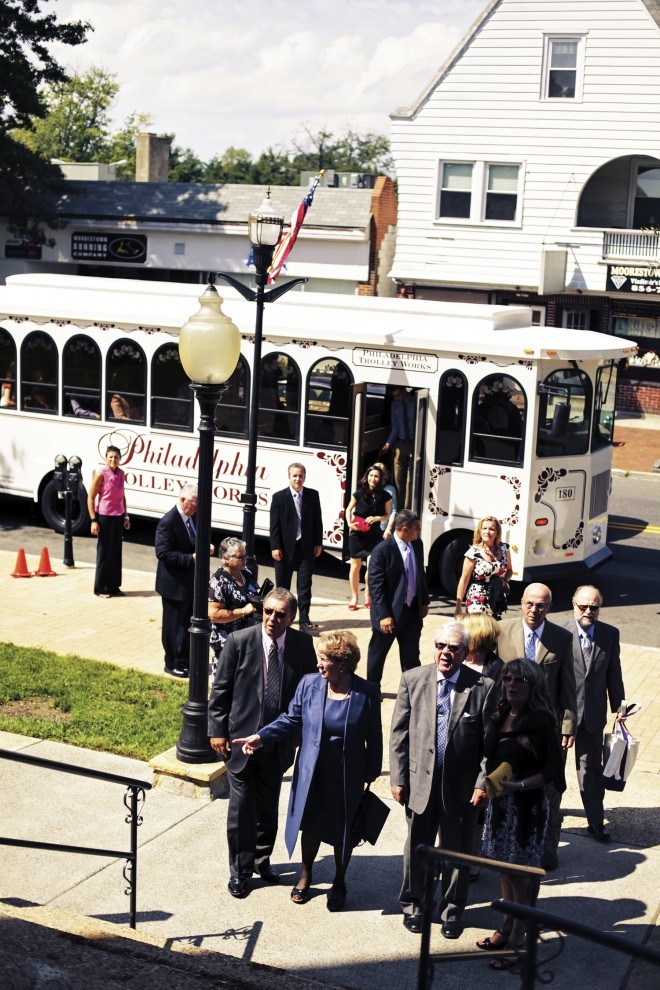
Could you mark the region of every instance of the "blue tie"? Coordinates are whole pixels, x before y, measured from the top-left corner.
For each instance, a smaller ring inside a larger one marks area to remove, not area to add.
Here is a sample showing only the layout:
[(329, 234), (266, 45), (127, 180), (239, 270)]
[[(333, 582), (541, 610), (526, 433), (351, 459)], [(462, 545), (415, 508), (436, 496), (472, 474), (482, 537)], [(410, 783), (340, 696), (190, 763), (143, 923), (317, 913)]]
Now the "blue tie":
[(437, 733), (436, 764), (439, 766), (443, 763), (445, 754), (448, 728), (451, 710), (451, 684), (448, 680), (444, 679), (439, 681), (438, 685), (437, 704)]

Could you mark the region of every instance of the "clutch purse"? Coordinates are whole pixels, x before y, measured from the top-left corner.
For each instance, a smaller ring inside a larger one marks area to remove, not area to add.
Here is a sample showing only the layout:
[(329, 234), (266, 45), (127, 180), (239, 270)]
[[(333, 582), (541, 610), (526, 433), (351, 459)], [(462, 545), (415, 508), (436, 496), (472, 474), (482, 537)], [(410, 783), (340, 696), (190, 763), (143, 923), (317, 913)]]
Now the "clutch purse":
[(371, 527), (365, 518), (358, 516), (353, 516), (353, 524), (359, 532), (368, 532)]
[(391, 809), (367, 787), (363, 794), (351, 831), (352, 836), (359, 842), (368, 842), (375, 845)]
[(503, 790), (502, 783), (510, 781), (512, 776), (512, 768), (509, 763), (504, 762), (490, 774), (486, 776), (486, 787), (488, 798), (493, 799), (499, 797), (503, 794)]

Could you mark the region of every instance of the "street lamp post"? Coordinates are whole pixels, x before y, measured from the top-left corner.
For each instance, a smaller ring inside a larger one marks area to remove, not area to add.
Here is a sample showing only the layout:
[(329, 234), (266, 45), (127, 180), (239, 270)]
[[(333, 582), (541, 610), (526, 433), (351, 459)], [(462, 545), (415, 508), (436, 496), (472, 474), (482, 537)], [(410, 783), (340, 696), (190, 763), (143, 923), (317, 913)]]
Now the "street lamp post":
[(177, 758), (186, 763), (212, 762), (217, 758), (209, 743), (207, 726), (208, 664), (211, 624), (208, 614), (208, 589), (210, 557), (213, 459), (216, 407), (237, 364), (240, 352), (240, 334), (236, 326), (222, 311), (220, 298), (214, 286), (209, 284), (200, 299), (201, 309), (180, 329), (179, 350), (182, 365), (189, 378), (200, 408), (198, 472), (198, 489), (193, 606), (190, 629), (189, 694), (182, 710), (183, 722), (177, 746)]
[(256, 509), (256, 467), (261, 376), (260, 371), (263, 328), (264, 303), (273, 302), (295, 287), (306, 282), (308, 278), (297, 278), (266, 291), (267, 279), (275, 248), (282, 232), (283, 220), (273, 209), (269, 191), (256, 212), (248, 217), (248, 230), (256, 273), (255, 277), (256, 289), (252, 290), (228, 273), (221, 272), (211, 273), (209, 279), (220, 278), (232, 285), (248, 302), (256, 302), (256, 318), (248, 435), (248, 449), (245, 490), (241, 497), (243, 504), (243, 525), (242, 538), (246, 545), (247, 566), (256, 579), (257, 569), (254, 541)]
[(60, 454), (55, 457), (55, 466), (54, 479), (58, 486), (58, 497), (64, 500), (65, 519), (64, 524), (64, 540), (63, 565), (70, 568), (75, 566), (73, 551), (72, 526), (72, 499), (78, 495), (81, 477), (82, 459), (75, 454), (67, 460), (66, 455)]

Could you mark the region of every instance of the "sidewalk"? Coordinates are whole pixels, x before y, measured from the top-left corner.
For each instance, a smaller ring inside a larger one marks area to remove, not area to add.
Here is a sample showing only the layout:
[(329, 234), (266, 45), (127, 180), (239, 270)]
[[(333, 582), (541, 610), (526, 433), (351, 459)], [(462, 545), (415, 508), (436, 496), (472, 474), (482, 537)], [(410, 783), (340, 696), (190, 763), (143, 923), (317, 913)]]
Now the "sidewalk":
[[(419, 940), (403, 928), (397, 900), (406, 827), (402, 810), (394, 805), (378, 846), (357, 849), (350, 871), (347, 910), (330, 918), (324, 899), (333, 873), (330, 851), (323, 848), (314, 880), (317, 893), (304, 908), (291, 903), (289, 893), (297, 876), (298, 856), (289, 864), (281, 837), (272, 860), (284, 879), (278, 888), (255, 881), (250, 897), (236, 902), (226, 891), (225, 798), (206, 805), (159, 788), (147, 794), (139, 836), (138, 931), (170, 947), (192, 946), (283, 969), (306, 979), (317, 979), (336, 986), (381, 990), (383, 978), (405, 988), (415, 986)], [(660, 741), (657, 711), (660, 651), (625, 644), (622, 651), (628, 694), (646, 705), (634, 728), (644, 747), (624, 793), (607, 795), (608, 816), (616, 842), (604, 847), (589, 838), (570, 761), (559, 869), (542, 883), (540, 906), (640, 942), (646, 940), (657, 913)], [(125, 598), (102, 601), (91, 596), (92, 567), (66, 569), (53, 559), (58, 578), (12, 580), (14, 555), (0, 551), (0, 594), (3, 606), (0, 640), (84, 655), (161, 674), (160, 601), (152, 590), (152, 575), (127, 570), (124, 575)], [(0, 835), (123, 849), (128, 842), (121, 788), (0, 761)], [(17, 922), (33, 913), (36, 931), (47, 930), (37, 908), (15, 906), (25, 902), (112, 922), (123, 941), (128, 920), (121, 861), (3, 847), (0, 870), (0, 908)], [(586, 990), (619, 990), (627, 984), (628, 958), (571, 939), (565, 952), (552, 964), (557, 988), (578, 986)], [(149, 767), (140, 762), (0, 732), (0, 746), (150, 780)], [(499, 895), (495, 875), (485, 874), (471, 890), (465, 933), (457, 943), (447, 943), (434, 925), (431, 951), (446, 952), (473, 947), (475, 939), (499, 926), (488, 904)], [(481, 961), (444, 965), (436, 977), (446, 990), (500, 987), (503, 979)], [(322, 630), (347, 627), (355, 632), (365, 655), (369, 634), (367, 610), (349, 613), (344, 602), (314, 602), (314, 615)], [(400, 672), (395, 648), (386, 663), (383, 710), (384, 732), (387, 737)], [(435, 602), (422, 638), (422, 657), (429, 660), (436, 626), (449, 617), (447, 607)], [(250, 986), (237, 973), (225, 979), (189, 983), (190, 990), (203, 986)], [(52, 968), (49, 937), (30, 942), (30, 951)], [(386, 766), (375, 789), (389, 801)], [(98, 987), (126, 986), (104, 971)], [(289, 781), (283, 788), (281, 814), (285, 815)], [(108, 927), (96, 936), (108, 946)], [(27, 979), (16, 990), (40, 985)], [(90, 976), (84, 990), (97, 990)]]
[[(649, 415), (643, 418), (629, 417), (618, 415), (615, 422), (613, 456), (613, 471), (653, 473), (654, 464), (660, 460), (660, 415)], [(654, 472), (660, 476), (660, 472)]]

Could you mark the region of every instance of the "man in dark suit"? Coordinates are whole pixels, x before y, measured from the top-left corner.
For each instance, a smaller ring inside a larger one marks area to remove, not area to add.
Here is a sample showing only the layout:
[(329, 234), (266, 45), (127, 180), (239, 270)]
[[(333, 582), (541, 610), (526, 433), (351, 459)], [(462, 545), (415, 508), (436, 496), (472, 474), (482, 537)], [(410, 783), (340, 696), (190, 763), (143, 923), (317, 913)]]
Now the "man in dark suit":
[[(441, 846), (457, 852), (472, 853), (473, 835), (471, 820), (475, 808), (486, 800), (485, 777), (481, 767), (486, 739), (497, 730), (490, 716), (496, 702), (497, 691), (493, 682), (463, 665), (469, 649), (469, 635), (460, 622), (450, 622), (436, 630), (434, 663), (403, 672), (393, 715), (390, 742), (390, 780), (393, 799), (406, 807), (408, 833), (404, 854), (403, 882), (399, 898), (406, 928), (415, 933), (421, 932), (420, 900), (423, 892), (423, 866), (416, 852), (418, 844), (435, 845), (439, 830)], [(458, 938), (462, 932), (461, 917), (467, 901), (470, 879), (470, 868), (446, 865), (442, 871), (440, 912), (443, 937)]]
[(371, 555), (368, 574), (371, 605), (372, 634), (368, 649), (367, 680), (380, 684), (387, 655), (394, 641), (398, 641), (401, 670), (407, 670), (420, 665), (419, 645), (423, 621), (427, 614), (430, 600), (425, 578), (422, 542), (419, 538), (420, 530), (419, 517), (411, 510), (403, 509), (395, 516), (393, 536), (378, 544)]
[(310, 610), (314, 561), (322, 552), (323, 529), (319, 495), (317, 491), (305, 486), (306, 471), (302, 464), (294, 463), (288, 467), (289, 487), (275, 493), (272, 498), (270, 513), (270, 542), (275, 571), (275, 582), (278, 587), (290, 588), (293, 573), (297, 569), (297, 590), (300, 610), (299, 621), (301, 628), (309, 630), (317, 627), (310, 621)]
[(609, 842), (611, 837), (604, 824), (604, 788), (602, 774), (603, 731), (607, 722), (607, 698), (612, 712), (616, 713), (625, 698), (620, 659), (620, 641), (618, 629), (599, 620), (603, 597), (595, 586), (581, 586), (576, 589), (572, 602), (575, 615), (564, 623), (572, 637), (574, 667), (577, 689), (577, 733), (575, 743), (575, 756), (579, 788), (588, 823), (589, 834), (599, 842)]
[(295, 747), (292, 742), (281, 742), (267, 752), (262, 751), (248, 759), (240, 746), (231, 747), (230, 739), (249, 737), (287, 710), (302, 676), (316, 671), (316, 657), (311, 637), (290, 628), (296, 614), (297, 600), (287, 589), (276, 588), (265, 598), (262, 624), (230, 634), (225, 644), (211, 690), (208, 707), (208, 731), (212, 748), (227, 760), (230, 793), (227, 820), (227, 831), (230, 873), (228, 888), (232, 896), (240, 898), (249, 894), (249, 879), (255, 871), (268, 883), (279, 883), (279, 875), (271, 868), (270, 859), (277, 833), (279, 793), (283, 774), (292, 765)]
[(383, 454), (394, 448), (393, 476), (397, 492), (398, 504), (403, 507), (411, 506), (413, 494), (411, 487), (414, 452), (414, 445), (417, 401), (415, 391), (408, 392), (403, 386), (396, 386), (391, 389), (392, 402), (390, 407), (391, 423), (391, 430), (386, 443), (382, 447)]
[(173, 676), (183, 678), (188, 677), (189, 651), (189, 630), (193, 601), (195, 550), (195, 516), (197, 504), (197, 486), (187, 483), (182, 489), (176, 504), (160, 521), (157, 527), (155, 539), (155, 552), (158, 559), (155, 588), (162, 599), (163, 616), (162, 627), (162, 640), (165, 656), (165, 672)]
[[(571, 636), (565, 628), (546, 619), (552, 605), (551, 589), (542, 584), (531, 584), (525, 588), (521, 601), (523, 620), (512, 618), (502, 622), (497, 647), (499, 658), (506, 663), (512, 660), (524, 658), (539, 665), (543, 671), (548, 699), (555, 713), (564, 752), (573, 746), (577, 727), (577, 700)], [(552, 784), (548, 784), (546, 790), (550, 806), (544, 853), (540, 865), (547, 870), (557, 869), (557, 851), (561, 829), (560, 794)]]

